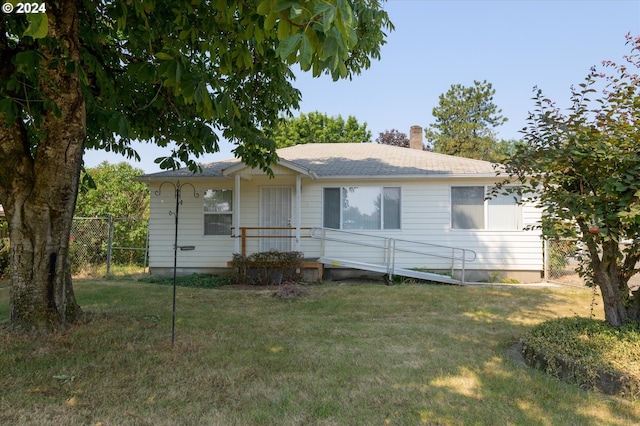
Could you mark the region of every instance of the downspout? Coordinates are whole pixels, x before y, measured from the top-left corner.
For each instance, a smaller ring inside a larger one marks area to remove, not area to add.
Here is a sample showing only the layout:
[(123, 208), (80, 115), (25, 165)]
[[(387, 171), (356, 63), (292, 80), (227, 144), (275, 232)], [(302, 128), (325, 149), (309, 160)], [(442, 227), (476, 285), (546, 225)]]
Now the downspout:
[(234, 247), (234, 253), (241, 253), (240, 242), (240, 234), (241, 236), (240, 223), (240, 174), (235, 174), (234, 200), (234, 234), (235, 238)]
[(297, 173), (296, 178), (296, 237), (296, 251), (301, 252), (301, 228), (300, 230), (301, 224), (301, 175)]

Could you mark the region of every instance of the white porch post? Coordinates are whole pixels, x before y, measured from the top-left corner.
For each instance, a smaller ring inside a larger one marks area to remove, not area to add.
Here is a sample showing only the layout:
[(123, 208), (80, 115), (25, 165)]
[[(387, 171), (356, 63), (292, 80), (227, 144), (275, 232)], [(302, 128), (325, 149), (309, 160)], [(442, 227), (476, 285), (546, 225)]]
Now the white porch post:
[(301, 251), (301, 228), (300, 230), (301, 224), (301, 175), (297, 173), (296, 178), (296, 251)]
[(240, 174), (236, 174), (235, 177), (234, 200), (234, 233), (235, 237), (234, 248), (236, 254), (241, 252), (240, 242), (241, 244), (240, 235), (241, 235), (240, 224)]

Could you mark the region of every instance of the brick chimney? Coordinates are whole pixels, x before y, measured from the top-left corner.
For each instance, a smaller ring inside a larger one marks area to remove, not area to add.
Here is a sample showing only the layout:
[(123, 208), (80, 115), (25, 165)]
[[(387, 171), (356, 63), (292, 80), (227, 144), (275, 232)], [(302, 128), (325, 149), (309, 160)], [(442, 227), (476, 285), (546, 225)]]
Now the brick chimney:
[(423, 149), (423, 130), (421, 126), (415, 125), (410, 127), (410, 134), (409, 147), (412, 149), (416, 149), (422, 151)]

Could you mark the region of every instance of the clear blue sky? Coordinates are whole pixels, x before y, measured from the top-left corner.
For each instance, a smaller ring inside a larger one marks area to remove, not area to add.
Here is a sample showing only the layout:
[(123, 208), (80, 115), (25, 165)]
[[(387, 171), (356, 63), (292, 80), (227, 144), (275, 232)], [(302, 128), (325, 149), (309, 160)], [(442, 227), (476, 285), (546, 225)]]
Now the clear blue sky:
[[(455, 84), (471, 86), (474, 80), (491, 82), (496, 91), (494, 102), (509, 121), (496, 129), (500, 139), (519, 139), (529, 111), (533, 109), (533, 86), (540, 87), (545, 95), (563, 107), (567, 105), (571, 86), (581, 83), (591, 67), (606, 59), (619, 60), (630, 51), (625, 44), (625, 34), (640, 35), (640, 0), (565, 1), (543, 0), (536, 1), (512, 0), (490, 1), (479, 0), (455, 1), (389, 0), (385, 6), (395, 27), (382, 50), (382, 58), (353, 80), (334, 82), (328, 77), (315, 78), (300, 72), (294, 85), (302, 91), (301, 111), (294, 111), (294, 115), (318, 111), (331, 115), (354, 116), (371, 130), (373, 141), (383, 130), (395, 128), (408, 134), (411, 125), (426, 127), (433, 122), (432, 110), (438, 103), (438, 97)], [(132, 164), (148, 173), (160, 171), (153, 159), (169, 152), (148, 144), (135, 144), (143, 162)], [(105, 160), (114, 163), (128, 160), (110, 153), (87, 151), (85, 161), (87, 167), (93, 167)], [(220, 152), (202, 157), (197, 161), (207, 163), (232, 157), (232, 145), (223, 140)]]

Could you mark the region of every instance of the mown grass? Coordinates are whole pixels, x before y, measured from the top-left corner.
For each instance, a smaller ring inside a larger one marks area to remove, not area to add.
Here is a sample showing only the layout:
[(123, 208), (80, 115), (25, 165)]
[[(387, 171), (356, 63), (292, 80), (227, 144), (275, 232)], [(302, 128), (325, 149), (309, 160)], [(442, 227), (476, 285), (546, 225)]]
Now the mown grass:
[[(454, 286), (357, 284), (311, 286), (307, 295), (290, 300), (275, 298), (271, 289), (242, 290), (225, 286), (218, 289), (179, 288), (175, 346), (171, 346), (171, 287), (114, 279), (106, 281), (76, 280), (75, 287), (79, 302), (89, 314), (87, 322), (76, 325), (67, 333), (34, 340), (0, 332), (0, 424), (168, 425), (173, 424), (246, 425), (437, 425), (501, 424), (518, 425), (624, 425), (640, 423), (640, 405), (584, 391), (515, 362), (506, 355), (509, 347), (535, 325), (552, 318), (589, 314), (592, 292), (580, 289), (504, 287), (463, 288)], [(8, 288), (0, 285), (0, 322), (8, 321)]]

